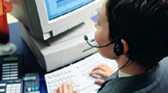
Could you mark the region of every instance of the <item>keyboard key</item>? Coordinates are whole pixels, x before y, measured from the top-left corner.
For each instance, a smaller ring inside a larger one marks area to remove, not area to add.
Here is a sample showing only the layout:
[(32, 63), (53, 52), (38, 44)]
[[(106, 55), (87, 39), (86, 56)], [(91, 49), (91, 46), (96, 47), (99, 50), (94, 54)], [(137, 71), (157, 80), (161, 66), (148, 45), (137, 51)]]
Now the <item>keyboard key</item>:
[(0, 87), (5, 87), (6, 85), (6, 83), (0, 83)]
[(5, 89), (0, 89), (0, 92), (5, 92)]

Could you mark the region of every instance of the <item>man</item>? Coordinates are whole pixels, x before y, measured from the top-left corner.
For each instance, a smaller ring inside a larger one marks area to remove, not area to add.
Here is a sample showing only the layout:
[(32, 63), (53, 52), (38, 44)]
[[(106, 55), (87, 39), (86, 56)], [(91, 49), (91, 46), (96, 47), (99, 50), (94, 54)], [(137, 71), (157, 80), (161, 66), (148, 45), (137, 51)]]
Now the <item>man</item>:
[[(168, 55), (168, 44), (167, 46), (168, 38), (168, 5), (168, 1), (164, 0), (109, 0), (105, 0), (99, 13), (99, 19), (94, 26), (98, 29), (95, 34), (95, 39), (99, 46), (103, 46), (107, 44), (112, 41), (115, 42), (107, 46), (102, 48), (98, 48), (98, 52), (104, 57), (116, 60), (119, 70), (115, 72), (108, 66), (103, 64), (96, 67), (89, 74), (97, 74), (103, 76), (108, 79), (104, 80), (99, 79), (94, 80), (97, 83), (102, 84), (101, 88), (99, 89), (98, 93), (133, 93), (131, 92), (140, 93), (159, 93), (163, 92), (164, 93), (168, 92), (168, 81), (167, 79), (168, 75), (167, 71), (168, 62), (159, 62)], [(63, 83), (55, 92), (56, 93), (58, 91), (60, 93), (72, 93), (72, 82), (69, 86), (68, 92), (67, 90), (67, 83)], [(78, 89), (75, 93), (79, 93)]]

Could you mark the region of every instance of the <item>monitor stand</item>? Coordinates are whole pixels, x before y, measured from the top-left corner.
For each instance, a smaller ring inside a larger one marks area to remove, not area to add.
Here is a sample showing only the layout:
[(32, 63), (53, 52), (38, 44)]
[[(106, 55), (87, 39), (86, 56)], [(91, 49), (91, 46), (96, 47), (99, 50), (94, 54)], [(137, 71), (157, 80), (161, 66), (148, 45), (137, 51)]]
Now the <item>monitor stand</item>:
[(0, 44), (0, 55), (10, 55), (15, 53), (17, 49), (16, 45), (13, 45), (15, 44), (8, 42), (10, 43), (8, 43), (4, 45)]

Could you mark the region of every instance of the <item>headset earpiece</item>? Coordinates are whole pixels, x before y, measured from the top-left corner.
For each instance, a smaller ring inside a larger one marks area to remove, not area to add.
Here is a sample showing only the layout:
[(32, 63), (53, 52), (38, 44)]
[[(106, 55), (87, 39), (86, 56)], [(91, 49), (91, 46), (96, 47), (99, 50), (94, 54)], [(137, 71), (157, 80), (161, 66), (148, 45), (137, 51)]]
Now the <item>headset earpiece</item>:
[(114, 47), (114, 52), (116, 56), (118, 56), (122, 55), (124, 49), (123, 45), (121, 41), (121, 39), (117, 40), (116, 41)]

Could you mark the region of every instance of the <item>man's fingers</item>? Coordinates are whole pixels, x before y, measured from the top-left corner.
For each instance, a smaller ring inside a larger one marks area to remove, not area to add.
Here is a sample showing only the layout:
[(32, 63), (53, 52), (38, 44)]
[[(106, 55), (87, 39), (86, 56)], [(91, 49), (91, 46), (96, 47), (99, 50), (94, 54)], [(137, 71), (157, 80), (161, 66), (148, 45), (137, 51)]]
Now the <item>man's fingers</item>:
[(101, 85), (104, 81), (105, 80), (99, 79), (95, 79), (95, 83), (100, 84)]
[(68, 93), (73, 93), (73, 83), (72, 81), (69, 85), (68, 89)]
[(103, 71), (106, 71), (106, 69), (103, 65), (99, 65), (92, 70), (92, 71), (99, 70), (99, 69)]
[(79, 93), (79, 92), (78, 88), (75, 93)]
[(64, 83), (63, 86), (63, 93), (67, 93), (67, 83)]
[(102, 64), (102, 66), (106, 68), (106, 67), (110, 67), (106, 64)]
[(62, 85), (60, 85), (58, 89), (58, 92), (61, 93), (62, 93)]
[(104, 72), (100, 70), (95, 70), (97, 71), (93, 71), (89, 72), (89, 74), (93, 75), (91, 74), (96, 74), (102, 76), (106, 78), (108, 77), (106, 72), (105, 74)]
[(57, 93), (58, 89), (56, 89), (55, 88), (54, 93)]

